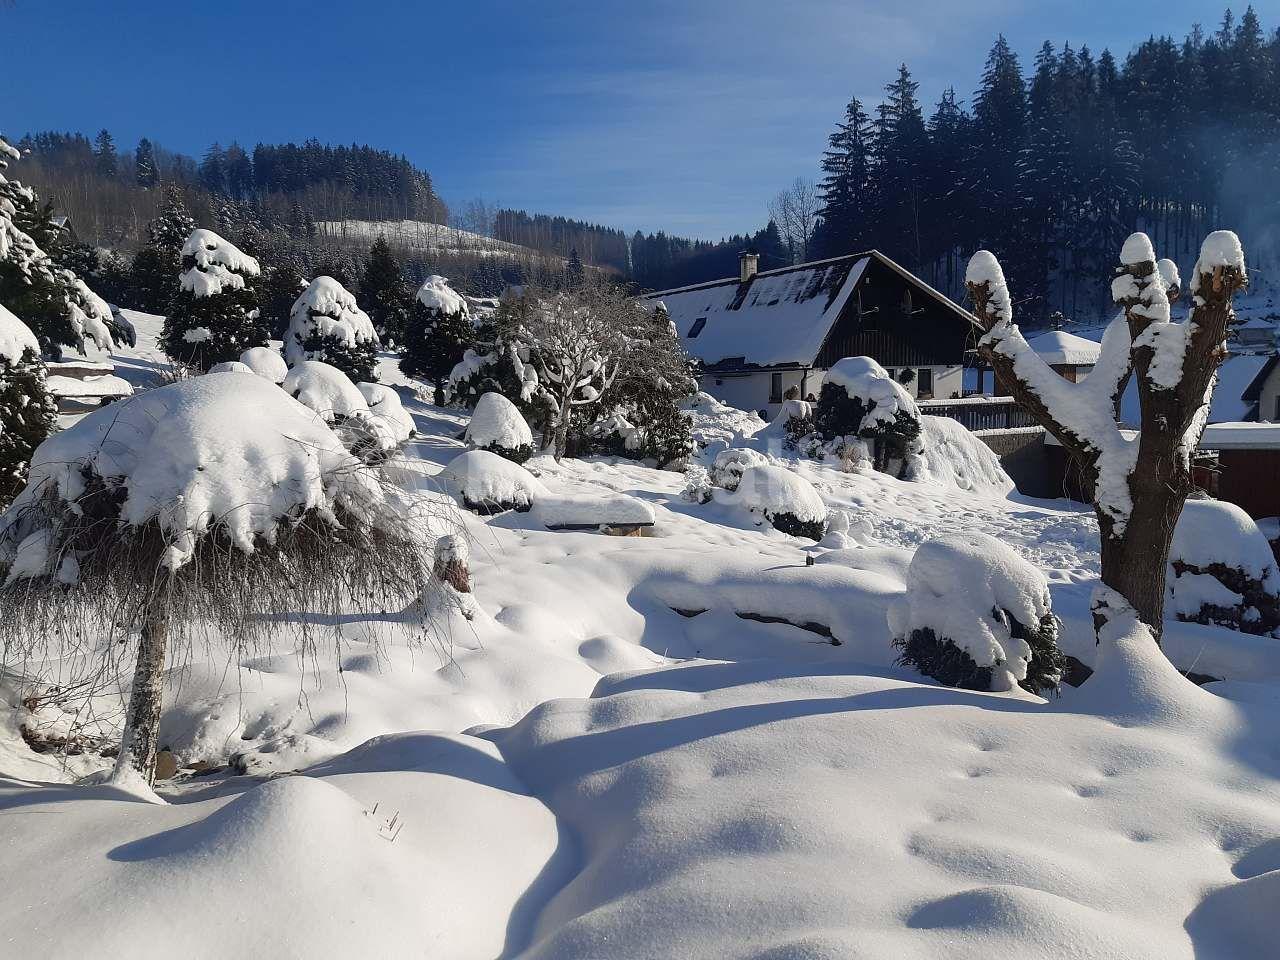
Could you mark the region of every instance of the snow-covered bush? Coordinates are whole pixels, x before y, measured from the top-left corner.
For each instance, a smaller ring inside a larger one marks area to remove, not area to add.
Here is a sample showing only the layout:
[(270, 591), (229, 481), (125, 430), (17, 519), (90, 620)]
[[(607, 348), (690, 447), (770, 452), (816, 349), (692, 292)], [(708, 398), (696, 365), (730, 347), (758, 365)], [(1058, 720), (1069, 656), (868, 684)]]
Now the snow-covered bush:
[(357, 386), (367, 403), (371, 414), (385, 423), (399, 445), (416, 435), (416, 425), (411, 415), (404, 409), (399, 393), (391, 387), (374, 383), (361, 383)]
[(205, 371), (219, 363), (238, 359), (246, 349), (267, 344), (269, 331), (261, 317), (252, 283), (261, 271), (258, 262), (212, 231), (198, 228), (192, 232), (182, 247), (179, 286), (163, 328), (160, 343), (165, 353), (176, 361)]
[(253, 370), (245, 364), (237, 360), (223, 362), (213, 365), (207, 372), (211, 374), (226, 373), (245, 373), (254, 374)]
[(715, 486), (707, 469), (699, 464), (690, 464), (684, 469), (685, 484), (680, 494), (682, 500), (696, 504), (704, 504), (709, 502), (713, 499)]
[(495, 514), (511, 510), (522, 512), (529, 511), (537, 497), (546, 495), (546, 489), (536, 477), (523, 467), (487, 450), (469, 450), (454, 458), (439, 475), (449, 492), (460, 500), (467, 509), (483, 515)]
[(418, 289), (409, 310), (400, 368), (407, 375), (430, 382), (434, 386), (436, 403), (444, 403), (444, 385), (460, 363), (476, 335), (467, 301), (450, 286), (447, 278), (431, 274)]
[(481, 396), (475, 407), (465, 433), (465, 440), (471, 447), (492, 452), (521, 465), (534, 454), (532, 433), (520, 410), (507, 398), (496, 392), (489, 392)]
[(44, 365), (39, 356), (39, 344), (33, 332), (17, 317), (0, 304), (0, 507), (6, 505), (21, 489), (26, 480), (28, 465), (35, 450), (53, 431), (56, 425), (56, 406), (48, 393)]
[(770, 423), (751, 438), (753, 445), (762, 450), (779, 450), (816, 459), (825, 459), (824, 439), (817, 433), (814, 418), (814, 404), (793, 397), (784, 400), (778, 413)]
[(113, 346), (113, 321), (110, 309), (74, 272), (52, 257), (52, 250), (45, 250), (32, 233), (43, 234), (39, 227), (49, 223), (49, 208), (40, 204), (33, 190), (4, 176), (9, 162), (20, 159), (19, 152), (0, 137), (0, 303), (25, 322), (38, 339), (42, 352), (57, 356), (63, 343), (83, 350), (86, 339), (105, 351)]
[(289, 325), (284, 338), (284, 357), (290, 367), (305, 361), (321, 361), (339, 369), (355, 382), (371, 382), (376, 380), (376, 359), (378, 338), (370, 318), (358, 305), (354, 296), (332, 277), (321, 276), (315, 278), (295, 301), (290, 311)]
[[(33, 457), (29, 483), (0, 519), (0, 618), (11, 627), (5, 653), (38, 658), (85, 651), (83, 638), (117, 630), (103, 653), (114, 666), (120, 646), (139, 631), (138, 660), (116, 774), (150, 779), (154, 769), (167, 643), (181, 651), (211, 629), (245, 649), (269, 637), (278, 643), (280, 617), (289, 613), (305, 647), (314, 644), (313, 625), (359, 608), (372, 612), (419, 602), (431, 568), (420, 516), (400, 492), (384, 486), (377, 472), (360, 463), (322, 420), (277, 387), (252, 374), (229, 373), (190, 378), (139, 394), (93, 413), (44, 442)], [(95, 673), (107, 665), (86, 663)]]
[(1009, 690), (1016, 684), (1036, 694), (1058, 687), (1066, 662), (1056, 643), (1060, 625), (1051, 610), (1047, 579), (1043, 573), (994, 537), (979, 533), (939, 537), (919, 545), (908, 569), (906, 594), (888, 609), (888, 624), (894, 645), (901, 650), (898, 663), (910, 666), (948, 686), (982, 690)]
[(690, 421), (692, 438), (695, 446), (695, 453), (702, 457), (713, 458), (725, 449), (740, 443), (741, 439), (756, 434), (765, 424), (755, 412), (744, 411), (721, 402), (710, 394), (699, 391), (681, 404), (681, 410)]
[(364, 393), (340, 369), (319, 361), (303, 360), (291, 368), (281, 388), (300, 403), (314, 411), (337, 432), (350, 450), (366, 463), (377, 463), (385, 460), (395, 453), (409, 437), (412, 427), (405, 430), (403, 417), (394, 414), (389, 418), (372, 411)]
[(765, 518), (780, 532), (817, 541), (822, 538), (827, 518), (827, 507), (812, 484), (795, 473), (782, 467), (766, 464), (749, 466), (742, 471), (736, 490), (738, 502), (752, 512)]
[(869, 444), (874, 469), (905, 479), (913, 479), (919, 467), (919, 458), (922, 451), (920, 413), (911, 395), (870, 357), (848, 357), (840, 360), (827, 372), (813, 418), (816, 430), (825, 442), (834, 446), (847, 445), (849, 437)]
[(239, 361), (257, 375), (277, 384), (282, 384), (288, 374), (288, 366), (279, 352), (267, 346), (251, 347), (240, 355)]
[(754, 449), (741, 447), (724, 450), (715, 456), (710, 473), (711, 481), (717, 486), (729, 491), (737, 490), (744, 471), (750, 467), (767, 465), (772, 462), (768, 456)]
[(1211, 499), (1188, 499), (1176, 526), (1170, 551), (1168, 588), (1175, 614), (1179, 620), (1218, 625), (1256, 635), (1276, 634), (1280, 626), (1280, 574), (1268, 540), (1248, 514), (1236, 505)]
[(994, 451), (977, 436), (958, 422), (949, 418), (924, 415), (920, 417), (922, 448), (918, 478), (964, 490), (988, 493), (998, 496), (1006, 495), (1015, 489), (1015, 484), (1006, 472)]

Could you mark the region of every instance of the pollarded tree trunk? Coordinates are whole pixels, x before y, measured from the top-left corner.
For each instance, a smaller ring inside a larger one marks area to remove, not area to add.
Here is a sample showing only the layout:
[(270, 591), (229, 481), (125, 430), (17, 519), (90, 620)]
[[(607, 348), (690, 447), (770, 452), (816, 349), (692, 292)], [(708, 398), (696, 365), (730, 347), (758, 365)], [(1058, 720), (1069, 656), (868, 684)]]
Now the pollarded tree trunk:
[(117, 777), (128, 768), (132, 768), (150, 785), (154, 779), (159, 733), (168, 630), (167, 615), (162, 596), (152, 598), (145, 613), (139, 643), (137, 661), (120, 749), (113, 775)]

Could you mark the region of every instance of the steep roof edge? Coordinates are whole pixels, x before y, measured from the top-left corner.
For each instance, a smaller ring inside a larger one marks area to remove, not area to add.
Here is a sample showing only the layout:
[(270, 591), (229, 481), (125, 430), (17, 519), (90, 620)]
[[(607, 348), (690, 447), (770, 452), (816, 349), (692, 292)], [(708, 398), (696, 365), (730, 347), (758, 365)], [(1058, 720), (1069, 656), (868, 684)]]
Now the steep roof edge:
[[(857, 260), (870, 257), (876, 259), (911, 283), (929, 294), (980, 332), (986, 332), (981, 324), (973, 314), (875, 248), (868, 250), (761, 272), (754, 275), (753, 280), (757, 277), (775, 276), (798, 270), (806, 270), (848, 260)], [(736, 276), (644, 294), (642, 299), (660, 300), (664, 296), (717, 287), (730, 284), (737, 285), (741, 282)]]
[(1262, 388), (1266, 380), (1274, 370), (1280, 358), (1280, 354), (1273, 353), (1243, 391), (1240, 399), (1247, 402), (1255, 403), (1259, 401)]

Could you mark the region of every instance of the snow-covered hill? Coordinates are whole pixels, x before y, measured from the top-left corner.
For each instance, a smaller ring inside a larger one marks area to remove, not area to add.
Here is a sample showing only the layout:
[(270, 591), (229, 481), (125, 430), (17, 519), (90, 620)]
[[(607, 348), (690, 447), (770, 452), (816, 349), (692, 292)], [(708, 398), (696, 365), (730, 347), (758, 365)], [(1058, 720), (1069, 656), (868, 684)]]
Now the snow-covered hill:
[[(161, 739), (187, 769), (159, 786), (160, 804), (110, 788), (71, 785), (107, 759), (32, 752), (17, 724), (112, 734), (129, 677), (114, 678), (89, 699), (30, 715), (11, 695), (0, 728), (0, 931), (13, 956), (196, 956), (640, 958), (1155, 958), (1266, 957), (1280, 930), (1271, 902), (1280, 894), (1280, 641), (1192, 624), (1168, 624), (1163, 645), (1175, 665), (1229, 680), (1196, 688), (1138, 633), (1118, 638), (1100, 662), (1086, 603), (1099, 569), (1093, 514), (1065, 501), (1030, 501), (991, 483), (967, 489), (791, 462), (831, 508), (849, 512), (858, 540), (838, 550), (781, 534), (735, 503), (683, 501), (684, 477), (623, 461), (530, 460), (548, 494), (570, 500), (626, 493), (653, 508), (651, 537), (547, 530), (536, 512), (456, 516), (471, 541), (477, 617), (444, 616), (425, 638), (394, 612), (333, 624), (333, 646), (316, 658), (299, 655), (287, 617), (270, 647), (239, 655), (217, 644), (180, 652), (170, 671)], [(1099, 672), (1056, 700), (946, 689), (894, 665), (885, 609), (900, 596), (914, 547), (932, 536), (970, 531), (992, 534), (1048, 574), (1065, 650)], [(398, 389), (420, 432), (397, 471), (404, 486), (439, 493), (438, 475), (461, 451), (465, 414), (423, 404), (391, 356), (382, 358), (380, 376)], [(135, 317), (140, 346), (117, 355), (120, 372), (141, 388), (158, 376), (157, 318)], [(706, 408), (701, 433), (711, 443), (748, 427)], [(26, 669), (55, 678), (68, 662), (27, 663)]]
[(342, 220), (317, 222), (317, 227), (322, 237), (332, 241), (354, 244), (366, 249), (379, 235), (384, 235), (391, 244), (401, 249), (434, 256), (463, 254), (481, 257), (515, 258), (544, 257), (549, 256), (530, 248), (440, 224), (413, 220), (391, 221)]

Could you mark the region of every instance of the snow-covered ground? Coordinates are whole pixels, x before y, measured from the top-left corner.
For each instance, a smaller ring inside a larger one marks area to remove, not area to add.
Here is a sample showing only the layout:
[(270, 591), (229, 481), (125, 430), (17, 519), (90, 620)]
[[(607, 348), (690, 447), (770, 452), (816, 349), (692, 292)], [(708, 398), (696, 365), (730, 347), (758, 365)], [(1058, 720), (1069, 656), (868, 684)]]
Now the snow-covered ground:
[[(793, 463), (831, 509), (849, 513), (846, 543), (818, 545), (779, 533), (730, 497), (695, 505), (679, 498), (685, 478), (624, 461), (527, 462), (556, 503), (627, 494), (653, 509), (650, 537), (548, 530), (540, 512), (456, 516), (472, 543), (476, 619), (447, 616), (422, 637), (394, 612), (335, 624), (332, 650), (301, 658), (283, 621), (278, 644), (240, 656), (218, 647), (180, 651), (171, 668), (161, 740), (188, 769), (157, 786), (162, 805), (114, 789), (71, 784), (108, 760), (33, 753), (16, 732), (25, 711), (9, 708), (0, 724), (0, 955), (26, 956), (698, 958), (1238, 958), (1273, 956), (1280, 889), (1280, 641), (1194, 624), (1168, 624), (1163, 645), (1176, 666), (1228, 680), (1196, 688), (1139, 636), (1117, 640), (1100, 663), (1086, 604), (1099, 570), (1093, 514), (1065, 501), (1028, 501), (997, 483), (914, 482)], [(945, 689), (895, 665), (885, 611), (901, 596), (914, 547), (939, 533), (989, 533), (1047, 573), (1066, 651), (1099, 672), (1057, 699)], [(423, 404), (390, 357), (382, 360), (382, 381), (396, 387), (418, 426), (399, 479), (425, 492), (439, 489), (438, 475), (464, 448), (465, 414)], [(160, 319), (134, 314), (140, 347), (117, 354), (117, 372), (140, 388), (153, 383), (166, 366), (153, 345)], [(107, 735), (118, 721), (125, 676), (88, 702), (79, 719)], [(748, 426), (747, 417), (716, 422), (708, 409), (701, 433), (715, 443)], [(56, 733), (71, 720), (48, 707), (38, 719)]]

